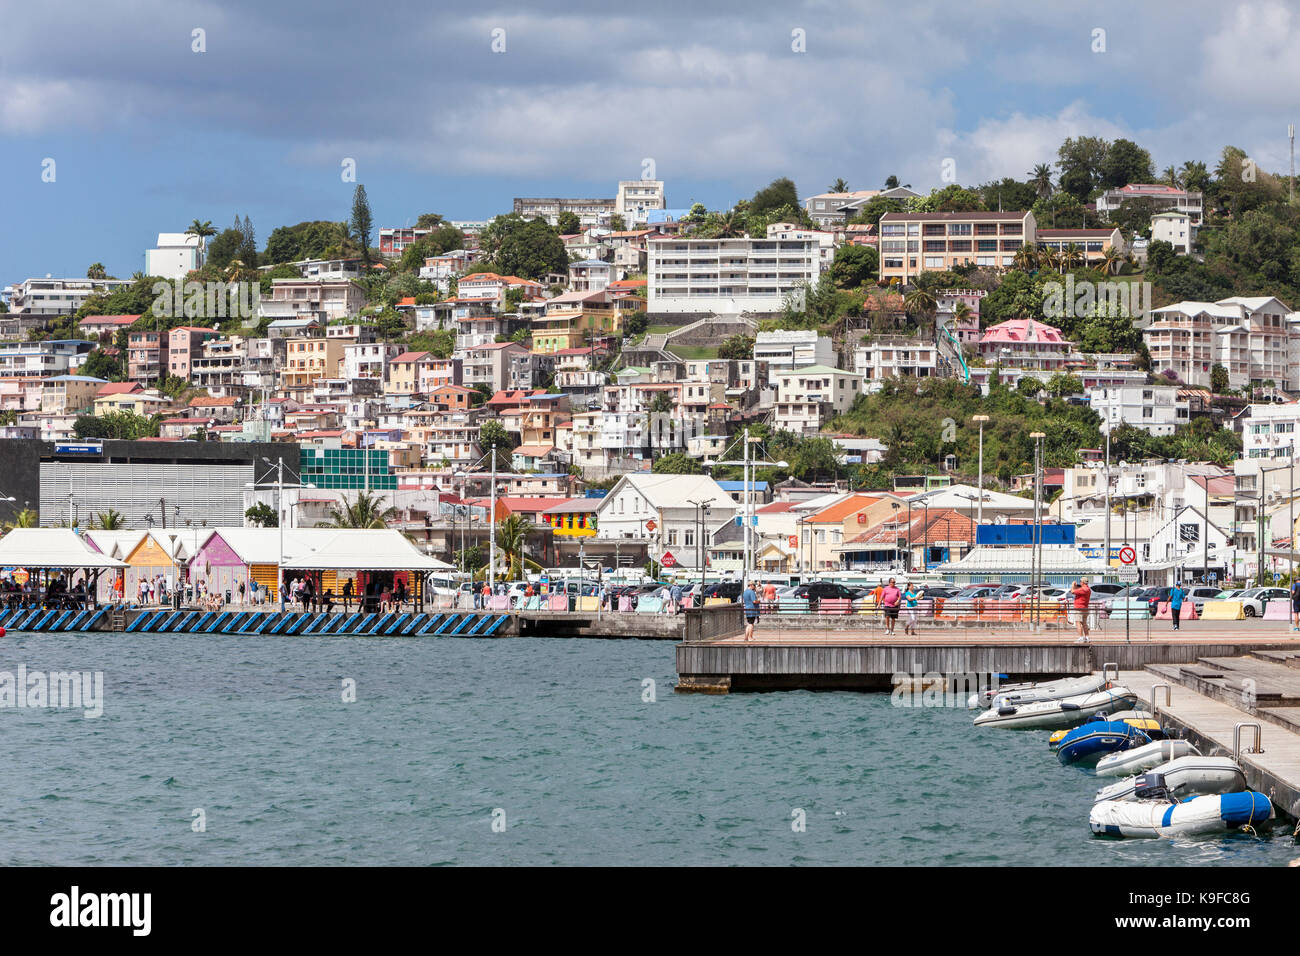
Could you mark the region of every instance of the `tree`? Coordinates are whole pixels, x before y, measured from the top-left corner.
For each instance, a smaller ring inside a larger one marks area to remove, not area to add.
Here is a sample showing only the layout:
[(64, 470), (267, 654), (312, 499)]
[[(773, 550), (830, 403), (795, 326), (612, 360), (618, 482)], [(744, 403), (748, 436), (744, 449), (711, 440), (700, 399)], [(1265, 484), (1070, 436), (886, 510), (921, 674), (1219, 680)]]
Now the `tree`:
[(495, 448), (496, 452), (496, 459), (498, 466), (509, 461), (514, 447), (514, 441), (501, 422), (496, 419), (488, 419), (483, 424), (479, 432), (478, 443), (486, 456)]
[(95, 262), (88, 267), (86, 275), (88, 279), (100, 280), (108, 278), (104, 265), (99, 262)]
[(224, 230), (208, 245), (207, 264), (220, 268), (224, 268), (233, 260), (239, 257), (240, 247), (243, 240), (242, 228), (235, 227)]
[(524, 548), (528, 529), (524, 519), (520, 514), (512, 513), (496, 525), (496, 545), (505, 557), (507, 563), (506, 580), (515, 580), (522, 577), (524, 561)]
[(884, 185), (884, 190), (890, 190), (898, 188), (900, 184), (897, 176), (892, 174), (886, 178)]
[(203, 258), (206, 250), (206, 242), (207, 238), (216, 234), (216, 230), (212, 225), (211, 221), (199, 221), (196, 217), (184, 234), (198, 237), (199, 241), (200, 258)]
[(109, 381), (120, 381), (123, 377), (122, 364), (120, 358), (115, 358), (105, 353), (101, 348), (97, 348), (88, 353), (79, 371), (80, 374)]
[(350, 224), (352, 232), (361, 247), (361, 254), (364, 264), (368, 267), (370, 263), (370, 242), (372, 227), (372, 216), (364, 185), (359, 183), (355, 186)]
[(100, 530), (110, 531), (124, 529), (124, 519), (122, 514), (114, 509), (110, 508), (106, 511), (96, 514), (95, 523)]
[(1148, 233), (1151, 223), (1151, 217), (1158, 211), (1154, 199), (1147, 197), (1123, 199), (1118, 208), (1109, 213), (1109, 221), (1129, 236)]
[(921, 288), (915, 288), (905, 296), (905, 307), (909, 314), (921, 316), (926, 323), (932, 322), (938, 309), (937, 301), (931, 293)]
[(378, 493), (371, 493), (363, 490), (358, 492), (356, 499), (350, 504), (345, 501), (342, 507), (334, 506), (329, 509), (327, 521), (321, 523), (320, 527), (346, 529), (377, 529), (387, 527), (388, 522), (395, 519), (397, 512), (395, 507), (382, 507), (382, 499)]
[(755, 338), (741, 333), (726, 338), (719, 347), (718, 352), (719, 358), (736, 361), (744, 361), (752, 358)]
[(240, 241), (237, 253), (237, 257), (247, 268), (252, 269), (256, 268), (258, 264), (258, 258), (255, 233), (250, 217), (246, 215), (240, 228)]
[(1228, 371), (1223, 365), (1216, 363), (1211, 366), (1211, 389), (1213, 393), (1218, 394), (1226, 393), (1230, 387), (1230, 380)]
[(776, 209), (785, 206), (799, 207), (799, 203), (796, 186), (790, 178), (782, 177), (772, 181), (767, 187), (757, 191), (750, 201), (747, 211), (750, 215), (760, 214), (772, 209)]
[(540, 279), (550, 273), (567, 273), (569, 261), (567, 250), (558, 234), (540, 217), (528, 220), (514, 213), (497, 217), (484, 229), (480, 239), (481, 248), (490, 261), (490, 269), (505, 275), (514, 275), (535, 280)]
[(1039, 392), (1043, 391), (1045, 387), (1043, 382), (1031, 375), (1022, 375), (1016, 384), (1016, 391), (1021, 394), (1031, 398), (1037, 396)]
[(648, 318), (645, 312), (638, 310), (624, 315), (622, 328), (625, 336), (634, 337), (645, 332), (648, 327)]
[(830, 270), (833, 280), (840, 289), (853, 289), (869, 282), (874, 281), (879, 271), (879, 258), (876, 249), (870, 246), (845, 244), (837, 249)]
[(702, 464), (694, 458), (682, 452), (674, 452), (657, 457), (652, 464), (652, 472), (656, 474), (703, 474)]
[(1055, 373), (1046, 384), (1046, 389), (1051, 396), (1058, 398), (1083, 392), (1083, 382), (1076, 376), (1063, 373)]
[(828, 192), (833, 193), (846, 193), (850, 191), (848, 183), (841, 177), (837, 177), (833, 183), (828, 188)]
[(259, 502), (246, 510), (245, 515), (250, 525), (262, 528), (271, 528), (278, 527), (278, 516), (275, 510), (263, 502)]
[(911, 203), (915, 212), (943, 212), (980, 211), (985, 209), (984, 200), (977, 194), (954, 183), (940, 189), (932, 190), (930, 195)]
[(1130, 140), (1121, 138), (1109, 143), (1098, 170), (1100, 187), (1105, 189), (1122, 187), (1131, 183), (1150, 182), (1154, 177), (1154, 168), (1150, 153)]
[(6, 533), (16, 528), (34, 528), (39, 527), (39, 516), (36, 510), (25, 508), (17, 512), (17, 513), (12, 521), (5, 521), (3, 529)]
[(562, 235), (574, 235), (582, 232), (582, 227), (579, 217), (573, 212), (567, 210), (560, 213), (557, 218), (557, 224), (556, 229)]
[(1050, 165), (1039, 163), (1029, 172), (1029, 185), (1039, 198), (1045, 199), (1051, 196), (1053, 189), (1053, 183)]
[(672, 413), (675, 407), (674, 401), (667, 391), (658, 391), (648, 406), (648, 411), (655, 414), (667, 414)]
[(1081, 136), (1076, 138), (1067, 138), (1059, 148), (1057, 166), (1060, 172), (1059, 185), (1062, 190), (1073, 195), (1082, 202), (1086, 200), (1101, 178), (1103, 164), (1107, 158), (1108, 144), (1104, 138)]

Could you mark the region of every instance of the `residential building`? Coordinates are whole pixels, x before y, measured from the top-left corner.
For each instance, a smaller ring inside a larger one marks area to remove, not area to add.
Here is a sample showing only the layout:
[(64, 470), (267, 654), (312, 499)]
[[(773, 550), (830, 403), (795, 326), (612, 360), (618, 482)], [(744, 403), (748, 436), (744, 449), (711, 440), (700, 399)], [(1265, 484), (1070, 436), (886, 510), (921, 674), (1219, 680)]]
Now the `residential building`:
[(754, 363), (765, 363), (768, 370), (768, 381), (772, 382), (773, 373), (817, 365), (835, 365), (835, 355), (831, 338), (810, 330), (777, 330), (757, 332), (755, 336), (754, 353)]
[(1253, 403), (1247, 406), (1246, 413), (1239, 419), (1243, 446), (1241, 457), (1248, 459), (1287, 457), (1297, 454), (1296, 442), (1297, 431), (1300, 426), (1300, 403)]
[(978, 350), (987, 366), (1005, 367), (1052, 372), (1064, 369), (1073, 356), (1072, 344), (1062, 338), (1060, 330), (1032, 319), (1013, 319), (989, 327), (979, 341)]
[(342, 340), (314, 337), (287, 339), (284, 361), (280, 374), (281, 391), (288, 397), (303, 400), (308, 396), (316, 379), (336, 377), (339, 373), (344, 347)]
[(890, 212), (881, 217), (878, 225), (880, 237), (880, 279), (908, 284), (922, 271), (947, 271), (958, 265), (973, 265), (992, 268), (1009, 268), (1021, 244), (1035, 245), (1037, 228), (1033, 213), (1026, 211), (1011, 212), (956, 212), (932, 213)]
[(16, 342), (0, 342), (0, 378), (32, 378), (68, 374), (76, 371), (86, 356), (97, 344), (83, 339)]
[(380, 254), (389, 258), (399, 258), (408, 246), (412, 244), (418, 239), (428, 235), (433, 231), (429, 228), (405, 227), (381, 227), (378, 232), (378, 246)]
[(389, 362), (403, 352), (401, 345), (376, 342), (353, 342), (343, 346), (343, 358), (342, 377), (348, 380), (371, 379), (381, 383), (386, 380)]
[(616, 199), (582, 198), (522, 198), (516, 197), (513, 201), (513, 212), (527, 219), (542, 217), (553, 227), (558, 225), (559, 215), (563, 212), (574, 213), (583, 227), (608, 225), (612, 216), (618, 212)]
[(188, 380), (190, 379), (192, 362), (201, 356), (204, 343), (219, 336), (218, 330), (214, 328), (187, 326), (172, 328), (167, 334), (166, 375)]
[(92, 411), (94, 400), (100, 388), (106, 384), (106, 380), (92, 377), (75, 375), (58, 375), (43, 378), (40, 405), (41, 415), (76, 415)]
[(120, 330), (130, 327), (141, 315), (92, 315), (84, 317), (79, 324), (79, 328), (82, 334), (89, 338), (98, 339), (102, 336), (112, 337)]
[(619, 181), (616, 195), (614, 213), (622, 217), (628, 227), (645, 224), (650, 210), (662, 210), (666, 208), (664, 181), (643, 179), (628, 181)]
[(804, 199), (803, 204), (808, 215), (818, 227), (834, 229), (843, 228), (849, 216), (847, 206), (855, 201), (864, 202), (880, 194), (881, 190), (856, 190), (845, 192), (829, 192), (810, 196)]
[(776, 390), (773, 423), (776, 428), (800, 434), (814, 434), (832, 417), (847, 410), (863, 392), (863, 376), (855, 372), (848, 372), (825, 366), (811, 366), (795, 370), (779, 372), (774, 375)]
[(1126, 252), (1126, 247), (1122, 234), (1118, 228), (1070, 229), (1038, 228), (1036, 234), (1038, 246), (1062, 252), (1072, 246), (1076, 247), (1084, 256), (1084, 265), (1095, 266), (1103, 261), (1106, 250), (1112, 248), (1122, 255)]
[(1144, 199), (1150, 200), (1157, 212), (1173, 211), (1188, 215), (1193, 225), (1199, 226), (1203, 217), (1203, 193), (1183, 190), (1164, 184), (1130, 184), (1120, 188), (1107, 190), (1096, 200), (1096, 212), (1104, 218), (1108, 218), (1126, 200)]
[(181, 233), (159, 233), (156, 247), (145, 251), (144, 275), (161, 277), (171, 280), (184, 279), (189, 273), (202, 267), (204, 263), (204, 244), (202, 238), (196, 235)]
[(1187, 255), (1191, 253), (1193, 245), (1196, 239), (1197, 227), (1189, 214), (1171, 211), (1157, 214), (1151, 217), (1151, 231), (1150, 238), (1152, 242), (1159, 241), (1169, 242), (1179, 254)]
[(939, 374), (938, 350), (932, 341), (913, 337), (885, 335), (875, 336), (854, 350), (854, 371), (862, 376), (865, 390), (873, 393), (887, 378), (906, 377), (920, 378), (933, 377)]
[(647, 247), (649, 313), (773, 313), (781, 311), (791, 295), (797, 300), (805, 289), (816, 285), (825, 267), (819, 239), (682, 239), (664, 236), (651, 238)]
[(108, 279), (46, 278), (31, 278), (14, 286), (8, 309), (13, 312), (43, 315), (65, 315), (74, 313), (79, 310), (87, 298), (96, 294), (108, 294), (131, 284), (131, 280)]
[(165, 365), (163, 351), (164, 334), (156, 330), (135, 330), (128, 333), (128, 350), (127, 377), (142, 382), (157, 381), (165, 375)]
[(532, 320), (532, 351), (539, 353), (552, 353), (565, 349), (597, 344), (621, 331), (623, 314), (644, 308), (644, 300), (637, 296), (618, 294), (607, 289), (593, 292), (569, 292), (548, 300), (545, 314)]
[(494, 392), (510, 387), (510, 369), (513, 359), (529, 355), (529, 350), (520, 344), (512, 342), (486, 342), (457, 351), (461, 361), (462, 377), (460, 384), (472, 388), (478, 385), (486, 385)]
[(569, 286), (571, 291), (578, 292), (588, 292), (605, 290), (614, 278), (612, 264), (596, 259), (571, 262), (569, 266)]
[(363, 288), (354, 281), (343, 279), (285, 279), (273, 279), (271, 303), (287, 303), (300, 316), (311, 316), (325, 321), (354, 315), (366, 304), (366, 296)]
[(703, 557), (720, 527), (731, 523), (739, 508), (726, 492), (711, 477), (696, 475), (629, 474), (622, 477), (596, 507), (597, 538), (637, 539), (648, 544), (651, 557), (660, 563), (668, 552), (679, 566), (699, 568), (703, 563)]
[(1221, 364), (1228, 373), (1229, 387), (1238, 388), (1270, 381), (1289, 391), (1300, 389), (1300, 370), (1293, 360), (1300, 341), (1289, 307), (1274, 297), (1231, 297), (1214, 303), (1187, 301), (1152, 310), (1152, 321), (1142, 332), (1151, 360), (1151, 372), (1156, 375), (1170, 368), (1188, 386), (1210, 386), (1212, 365)]
[(1177, 427), (1189, 423), (1189, 405), (1185, 397), (1180, 397), (1181, 389), (1177, 386), (1135, 385), (1131, 386), (1106, 386), (1092, 389), (1088, 392), (1089, 404), (1102, 418), (1101, 431), (1106, 434), (1119, 425), (1127, 424), (1157, 436), (1172, 435)]

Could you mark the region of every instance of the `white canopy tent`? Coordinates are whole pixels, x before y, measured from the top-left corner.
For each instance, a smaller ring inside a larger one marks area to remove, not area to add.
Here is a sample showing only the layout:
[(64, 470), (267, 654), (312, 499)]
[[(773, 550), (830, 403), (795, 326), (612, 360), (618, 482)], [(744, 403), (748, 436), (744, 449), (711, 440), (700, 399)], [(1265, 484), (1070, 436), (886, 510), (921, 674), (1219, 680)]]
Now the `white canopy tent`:
[(283, 566), (285, 570), (353, 570), (376, 571), (454, 571), (453, 565), (422, 553), (401, 533), (392, 529), (358, 530), (336, 530), (311, 551), (285, 560)]
[(45, 569), (117, 569), (126, 567), (123, 561), (98, 551), (88, 545), (80, 535), (70, 529), (58, 528), (14, 528), (0, 540), (0, 567), (40, 568)]

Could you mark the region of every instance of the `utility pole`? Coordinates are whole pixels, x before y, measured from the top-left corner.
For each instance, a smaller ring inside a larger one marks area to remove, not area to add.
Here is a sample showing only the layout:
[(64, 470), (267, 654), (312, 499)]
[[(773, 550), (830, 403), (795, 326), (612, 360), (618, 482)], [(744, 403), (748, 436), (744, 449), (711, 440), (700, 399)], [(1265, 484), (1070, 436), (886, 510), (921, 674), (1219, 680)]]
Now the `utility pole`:
[(277, 524), (279, 531), (279, 535), (277, 571), (277, 595), (281, 603), (281, 611), (285, 608), (284, 599), (283, 564), (284, 558), (283, 538), (284, 522), (283, 493), (283, 457), (278, 457), (277, 462)]
[(1041, 512), (1042, 494), (1041, 458), (1042, 454), (1041, 440), (1046, 434), (1041, 432), (1034, 432), (1029, 435), (1035, 443), (1034, 484), (1034, 527), (1031, 584), (1031, 599), (1033, 603), (1033, 631), (1037, 631), (1039, 627), (1039, 608), (1041, 597), (1038, 578), (1041, 570), (1041, 553), (1042, 521)]
[(1107, 427), (1105, 457), (1105, 505), (1106, 517), (1104, 531), (1104, 552), (1103, 556), (1105, 568), (1108, 572), (1110, 568), (1111, 538), (1111, 501), (1110, 462), (1110, 425), (1108, 422)]
[(984, 425), (990, 418), (986, 415), (976, 415), (971, 419), (979, 424), (978, 479), (978, 523), (982, 525), (983, 485), (983, 435)]
[(496, 489), (496, 450), (495, 444), (491, 450), (491, 468), (489, 532), (489, 562), (487, 579), (490, 585), (495, 586), (495, 511)]

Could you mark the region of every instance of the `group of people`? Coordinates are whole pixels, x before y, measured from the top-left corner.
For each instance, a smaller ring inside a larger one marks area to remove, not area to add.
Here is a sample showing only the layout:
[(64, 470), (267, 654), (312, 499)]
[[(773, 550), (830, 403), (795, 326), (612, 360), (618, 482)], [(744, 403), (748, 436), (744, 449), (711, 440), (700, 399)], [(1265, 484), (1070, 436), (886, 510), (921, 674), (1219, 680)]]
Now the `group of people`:
[(901, 611), (904, 619), (904, 633), (915, 637), (919, 610), (919, 602), (925, 592), (919, 587), (914, 588), (911, 582), (906, 582), (901, 590), (897, 585), (896, 578), (890, 577), (887, 583), (878, 584), (872, 593), (874, 604), (881, 609), (886, 634), (894, 635)]

